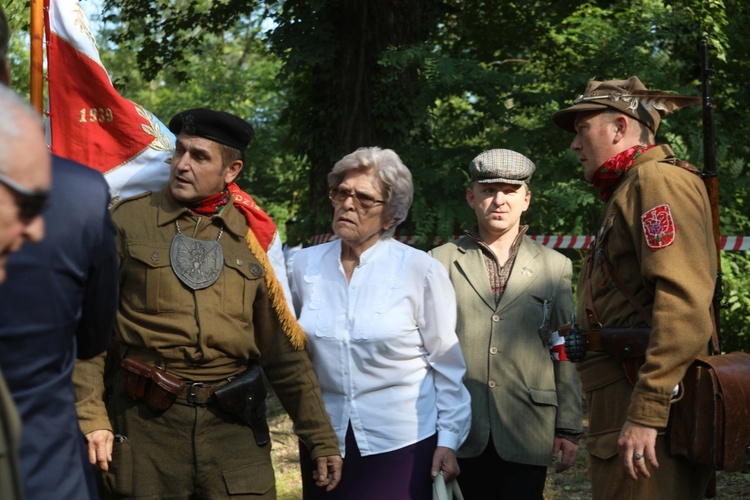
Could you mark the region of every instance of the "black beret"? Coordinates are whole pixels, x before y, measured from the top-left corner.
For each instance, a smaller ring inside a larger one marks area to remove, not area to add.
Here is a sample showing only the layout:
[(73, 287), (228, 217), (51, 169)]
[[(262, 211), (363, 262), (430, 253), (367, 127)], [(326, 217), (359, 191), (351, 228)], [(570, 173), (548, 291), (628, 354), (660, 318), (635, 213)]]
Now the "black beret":
[(254, 131), (251, 125), (236, 115), (221, 111), (217, 111), (206, 108), (195, 108), (178, 113), (169, 121), (168, 129), (178, 136), (183, 131), (189, 135), (200, 137), (231, 147), (244, 152), (254, 135)]

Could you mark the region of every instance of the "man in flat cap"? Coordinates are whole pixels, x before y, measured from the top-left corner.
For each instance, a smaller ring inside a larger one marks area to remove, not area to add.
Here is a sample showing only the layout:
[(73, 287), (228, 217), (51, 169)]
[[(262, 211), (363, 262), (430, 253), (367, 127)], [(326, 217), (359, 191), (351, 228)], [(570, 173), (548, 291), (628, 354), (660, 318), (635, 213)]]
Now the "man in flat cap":
[(599, 190), (600, 197), (607, 202), (595, 242), (588, 251), (579, 278), (577, 319), (591, 345), (601, 327), (649, 328), (642, 352), (589, 351), (577, 366), (589, 407), (589, 436), (586, 440), (594, 499), (657, 498), (702, 498), (712, 471), (670, 455), (665, 434), (672, 402), (679, 397), (676, 390), (692, 360), (706, 352), (712, 329), (711, 307), (718, 256), (712, 234), (711, 208), (704, 184), (694, 167), (678, 160), (669, 145), (656, 144), (654, 137), (662, 117), (686, 105), (700, 103), (700, 97), (676, 95), (647, 89), (636, 76), (627, 80), (593, 81), (571, 106), (555, 113), (551, 118), (556, 125), (575, 134), (571, 147), (583, 165), (585, 178)]
[(114, 332), (114, 347), (108, 356), (77, 364), (75, 376), (80, 424), (89, 442), (90, 462), (102, 470), (105, 496), (151, 498), (276, 498), (275, 481), (270, 455), (271, 446), (265, 416), (265, 377), (270, 382), (318, 467), (318, 485), (333, 490), (340, 478), (342, 461), (316, 378), (304, 348), (304, 335), (290, 311), (265, 252), (276, 230), (271, 221), (234, 182), (243, 167), (243, 153), (254, 135), (252, 127), (242, 119), (229, 113), (200, 108), (178, 113), (168, 124), (177, 137), (168, 183), (160, 193), (144, 193), (121, 201), (112, 208), (119, 254), (121, 299)]
[(573, 365), (557, 354), (563, 349), (555, 328), (569, 321), (574, 308), (571, 285), (572, 265), (570, 260), (556, 251), (543, 246), (526, 235), (528, 226), (520, 224), (521, 215), (529, 208), (531, 193), (528, 183), (535, 169), (534, 163), (523, 155), (507, 149), (493, 149), (480, 153), (469, 165), (471, 184), (466, 190), (466, 201), (475, 212), (477, 224), (457, 240), (433, 249), (430, 253), (445, 266), (455, 289), (458, 307), (457, 332), (468, 370), (464, 380), (471, 395), (472, 419), (470, 434), (457, 453), (461, 471), (458, 480), (466, 499), (485, 498), (488, 490), (497, 498), (542, 499), (548, 466), (559, 457), (558, 473), (574, 464), (582, 429), (582, 412), (580, 382)]

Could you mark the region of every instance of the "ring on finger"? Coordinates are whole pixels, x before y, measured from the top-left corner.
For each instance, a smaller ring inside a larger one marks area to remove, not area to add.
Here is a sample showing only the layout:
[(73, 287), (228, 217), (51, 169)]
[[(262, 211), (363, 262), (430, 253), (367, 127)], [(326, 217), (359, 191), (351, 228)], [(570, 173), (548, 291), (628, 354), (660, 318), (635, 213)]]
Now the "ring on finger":
[(644, 456), (643, 454), (637, 453), (633, 456), (634, 460), (641, 460)]

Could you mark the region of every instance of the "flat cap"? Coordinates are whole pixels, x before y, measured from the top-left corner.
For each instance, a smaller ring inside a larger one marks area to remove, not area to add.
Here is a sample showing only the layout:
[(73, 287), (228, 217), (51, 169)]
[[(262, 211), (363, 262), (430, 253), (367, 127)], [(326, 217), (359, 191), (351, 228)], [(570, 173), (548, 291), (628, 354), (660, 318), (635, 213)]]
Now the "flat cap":
[(616, 110), (633, 118), (646, 125), (651, 131), (655, 133), (660, 123), (661, 118), (685, 106), (701, 104), (702, 100), (701, 96), (684, 96), (657, 90), (648, 90), (637, 76), (633, 76), (626, 80), (619, 80), (601, 81), (590, 80), (584, 93), (578, 96), (570, 107), (557, 111), (552, 116), (552, 121), (560, 128), (575, 133), (574, 123), (577, 112), (588, 111), (603, 111), (609, 109)]
[(492, 149), (481, 153), (472, 160), (469, 169), (472, 182), (485, 183), (496, 183), (515, 184), (519, 185), (524, 183), (528, 183), (536, 167), (532, 161), (523, 155), (514, 151), (506, 149)]
[(204, 138), (236, 149), (244, 153), (248, 145), (254, 136), (254, 131), (252, 126), (240, 117), (226, 112), (213, 110), (206, 108), (195, 108), (178, 113), (169, 121), (168, 129), (178, 136), (183, 130), (186, 134)]

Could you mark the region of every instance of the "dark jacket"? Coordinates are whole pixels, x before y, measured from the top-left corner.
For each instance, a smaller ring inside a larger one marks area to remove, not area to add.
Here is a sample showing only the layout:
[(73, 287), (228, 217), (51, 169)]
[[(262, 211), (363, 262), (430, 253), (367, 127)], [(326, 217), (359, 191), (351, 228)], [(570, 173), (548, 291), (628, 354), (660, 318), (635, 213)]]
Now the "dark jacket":
[(45, 239), (37, 244), (27, 244), (17, 253), (10, 256), (7, 266), (7, 279), (0, 287), (0, 365), (21, 417), (22, 429), (20, 452), (22, 480), (28, 500), (56, 498), (75, 499), (91, 498), (86, 478), (90, 470), (76, 414), (71, 375), (76, 357), (89, 358), (105, 350), (111, 338), (117, 302), (117, 268), (114, 227), (108, 211), (109, 189), (103, 176), (90, 168), (58, 157), (53, 157), (53, 186), (48, 208), (44, 211)]

